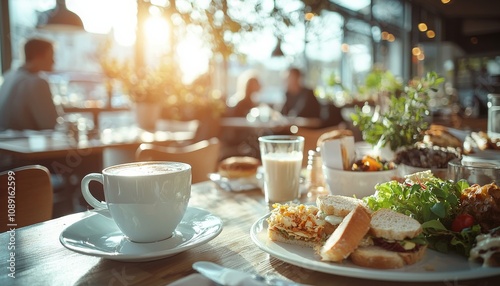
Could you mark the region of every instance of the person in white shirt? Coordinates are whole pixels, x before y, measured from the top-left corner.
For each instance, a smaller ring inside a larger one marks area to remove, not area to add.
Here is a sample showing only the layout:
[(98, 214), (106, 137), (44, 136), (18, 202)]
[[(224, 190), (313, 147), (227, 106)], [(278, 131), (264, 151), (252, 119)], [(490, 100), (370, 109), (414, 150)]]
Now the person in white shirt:
[(0, 130), (35, 130), (54, 129), (57, 123), (57, 119), (59, 115), (52, 99), (52, 94), (48, 82), (38, 74), (43, 71), (51, 72), (54, 62), (54, 49), (51, 42), (43, 39), (34, 38), (28, 40), (24, 46), (25, 59), (25, 63), (17, 69), (13, 69), (5, 73), (3, 83), (0, 88)]

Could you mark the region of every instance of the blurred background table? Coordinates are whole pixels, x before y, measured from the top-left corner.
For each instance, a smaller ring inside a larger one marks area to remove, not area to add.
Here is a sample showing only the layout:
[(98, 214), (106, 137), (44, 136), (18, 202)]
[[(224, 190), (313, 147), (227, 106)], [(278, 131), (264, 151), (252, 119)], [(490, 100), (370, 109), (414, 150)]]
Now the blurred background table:
[(292, 134), (291, 129), (300, 127), (313, 128), (317, 128), (321, 127), (322, 121), (316, 118), (292, 117), (285, 117), (274, 120), (260, 120), (257, 118), (252, 118), (248, 119), (244, 117), (223, 117), (221, 120), (221, 128), (220, 137), (223, 144), (221, 159), (233, 156), (248, 156), (260, 158), (260, 154), (258, 146), (258, 136), (277, 134)]

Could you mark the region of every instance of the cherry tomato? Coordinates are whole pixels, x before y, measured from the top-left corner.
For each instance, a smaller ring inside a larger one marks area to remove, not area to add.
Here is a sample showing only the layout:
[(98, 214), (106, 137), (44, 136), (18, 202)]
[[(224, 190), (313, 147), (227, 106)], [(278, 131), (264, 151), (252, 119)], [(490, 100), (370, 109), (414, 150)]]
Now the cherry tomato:
[(465, 228), (471, 227), (474, 223), (474, 218), (469, 214), (465, 213), (459, 215), (454, 219), (452, 223), (451, 228), (452, 231), (459, 232)]

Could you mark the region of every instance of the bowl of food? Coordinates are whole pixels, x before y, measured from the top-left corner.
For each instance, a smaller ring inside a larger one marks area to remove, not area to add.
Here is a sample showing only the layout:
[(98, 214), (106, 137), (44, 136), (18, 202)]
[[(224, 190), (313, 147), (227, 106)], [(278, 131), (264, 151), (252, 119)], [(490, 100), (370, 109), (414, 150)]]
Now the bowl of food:
[(323, 173), (327, 184), (331, 193), (335, 195), (354, 196), (360, 198), (375, 194), (375, 184), (386, 182), (394, 179), (398, 176), (396, 165), (392, 162), (384, 161), (379, 158), (368, 156), (364, 156), (363, 158), (356, 161), (352, 166), (351, 170), (336, 169), (323, 165)]
[(434, 176), (444, 180), (447, 179), (448, 166), (448, 162), (461, 157), (460, 151), (456, 148), (452, 147), (442, 147), (433, 145), (421, 144), (416, 144), (415, 146), (400, 150), (396, 153), (395, 162), (398, 166), (398, 176), (402, 178), (407, 175), (428, 170), (432, 172)]

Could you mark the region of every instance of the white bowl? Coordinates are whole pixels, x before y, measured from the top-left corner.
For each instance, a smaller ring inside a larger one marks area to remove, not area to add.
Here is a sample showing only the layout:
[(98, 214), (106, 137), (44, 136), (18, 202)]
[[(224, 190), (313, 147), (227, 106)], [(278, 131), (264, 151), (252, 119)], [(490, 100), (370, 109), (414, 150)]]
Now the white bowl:
[(326, 166), (323, 166), (323, 171), (327, 185), (328, 185), (331, 193), (335, 195), (342, 195), (351, 197), (354, 196), (358, 198), (362, 198), (368, 196), (373, 195), (376, 191), (374, 187), (378, 183), (389, 182), (398, 176), (397, 169), (382, 171), (360, 172), (362, 171), (348, 171), (330, 168)]
[(405, 164), (399, 164), (397, 169), (399, 177), (404, 178), (404, 176), (419, 172), (421, 172), (429, 170), (432, 172), (435, 177), (445, 180), (447, 179), (447, 175), (448, 169), (446, 168), (426, 168), (410, 166)]

